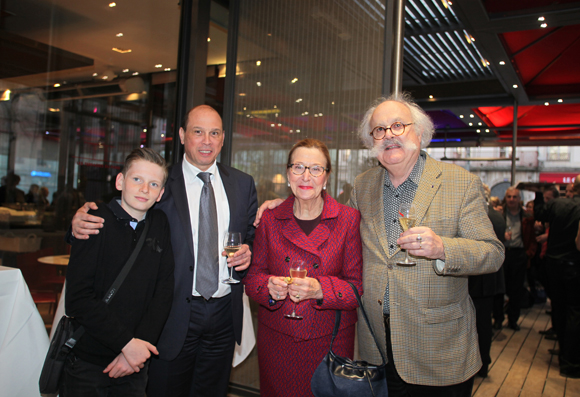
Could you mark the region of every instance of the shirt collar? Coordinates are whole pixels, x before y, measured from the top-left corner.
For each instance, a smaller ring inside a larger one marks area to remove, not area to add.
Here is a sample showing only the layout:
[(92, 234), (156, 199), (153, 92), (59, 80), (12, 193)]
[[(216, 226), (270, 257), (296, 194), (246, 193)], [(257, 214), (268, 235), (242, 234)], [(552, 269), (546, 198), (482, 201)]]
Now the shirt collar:
[(197, 167), (188, 162), (184, 156), (182, 163), (182, 166), (184, 177), (186, 184), (190, 184), (195, 182), (197, 180), (202, 181), (196, 176), (201, 172), (207, 172), (212, 174), (215, 178), (217, 171), (217, 161), (214, 161), (212, 165), (205, 171), (201, 170)]
[(146, 213), (143, 218), (144, 219), (139, 220), (135, 219), (122, 208), (121, 203), (121, 197), (115, 197), (109, 202), (108, 206), (111, 210), (117, 219), (122, 220), (126, 220), (132, 222), (138, 223), (146, 218)]
[[(425, 166), (426, 160), (426, 153), (422, 150), (408, 178), (403, 184), (409, 180), (418, 186)], [(389, 176), (388, 172), (385, 168), (385, 175), (386, 173), (385, 181), (385, 185), (390, 186), (392, 185)]]

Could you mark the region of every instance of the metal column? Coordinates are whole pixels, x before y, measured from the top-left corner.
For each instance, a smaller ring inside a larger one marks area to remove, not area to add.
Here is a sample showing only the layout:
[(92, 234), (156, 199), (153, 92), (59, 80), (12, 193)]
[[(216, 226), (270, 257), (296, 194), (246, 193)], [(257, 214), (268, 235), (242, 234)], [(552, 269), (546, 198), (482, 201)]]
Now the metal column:
[(512, 187), (515, 183), (516, 173), (516, 155), (517, 139), (517, 135), (518, 105), (517, 100), (514, 100), (513, 122), (512, 133), (512, 146), (511, 177), (511, 183)]
[(402, 89), (403, 54), (404, 36), (404, 20), (405, 0), (387, 0), (385, 11), (384, 53), (383, 80), (382, 94), (385, 96), (400, 93)]

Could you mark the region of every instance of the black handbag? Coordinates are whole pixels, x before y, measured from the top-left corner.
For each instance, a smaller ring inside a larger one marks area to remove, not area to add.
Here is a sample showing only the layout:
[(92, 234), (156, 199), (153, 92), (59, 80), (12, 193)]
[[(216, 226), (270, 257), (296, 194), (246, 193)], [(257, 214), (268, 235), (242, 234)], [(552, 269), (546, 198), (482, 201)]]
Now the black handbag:
[(363, 397), (368, 396), (379, 397), (387, 397), (388, 393), (385, 368), (387, 362), (380, 348), (357, 291), (353, 284), (349, 283), (353, 289), (363, 316), (382, 358), (382, 365), (371, 364), (364, 361), (355, 361), (345, 357), (337, 356), (332, 350), (332, 345), (339, 329), (341, 316), (341, 310), (336, 311), (335, 323), (329, 351), (315, 371), (311, 380), (311, 387), (313, 394), (317, 397)]
[[(41, 373), (39, 381), (39, 389), (42, 394), (56, 394), (59, 390), (61, 377), (67, 359), (80, 337), (84, 334), (84, 327), (80, 326), (74, 331), (71, 317), (63, 315), (58, 324), (50, 344)], [(138, 254), (143, 246), (150, 222), (146, 222), (143, 231), (137, 244), (130, 257), (106, 294), (102, 300), (107, 304), (110, 302), (132, 267)]]

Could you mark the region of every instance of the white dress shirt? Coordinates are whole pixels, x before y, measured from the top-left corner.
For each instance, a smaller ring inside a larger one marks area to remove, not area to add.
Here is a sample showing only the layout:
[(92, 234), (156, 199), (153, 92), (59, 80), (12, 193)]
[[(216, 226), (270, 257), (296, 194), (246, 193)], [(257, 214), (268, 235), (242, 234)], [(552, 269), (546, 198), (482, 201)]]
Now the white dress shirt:
[[(219, 262), (219, 273), (218, 290), (214, 293), (212, 297), (222, 297), (228, 295), (231, 291), (230, 285), (222, 283), (221, 280), (229, 277), (229, 271), (227, 265), (227, 258), (221, 255), (224, 248), (224, 237), (229, 228), (230, 216), (229, 205), (227, 196), (215, 161), (206, 172), (211, 173), (211, 182), (213, 187), (216, 205), (218, 220), (218, 236)], [(183, 172), (189, 208), (191, 226), (192, 230), (195, 264), (197, 265), (198, 251), (198, 241), (199, 209), (201, 192), (204, 182), (196, 175), (203, 171), (188, 162), (184, 156), (183, 167)], [(193, 275), (193, 288), (192, 295), (196, 296), (200, 296), (196, 289), (196, 277), (197, 267), (195, 265)]]

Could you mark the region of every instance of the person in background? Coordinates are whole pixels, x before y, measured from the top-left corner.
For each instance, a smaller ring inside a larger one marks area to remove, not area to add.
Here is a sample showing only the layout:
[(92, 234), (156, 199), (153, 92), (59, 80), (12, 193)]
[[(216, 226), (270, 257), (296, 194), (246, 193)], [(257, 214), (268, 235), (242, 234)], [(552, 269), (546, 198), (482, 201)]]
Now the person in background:
[[(151, 360), (147, 390), (147, 397), (169, 396), (174, 397), (198, 396), (225, 397), (227, 393), (235, 345), (241, 343), (243, 310), (243, 284), (225, 284), (219, 281), (229, 276), (227, 268), (234, 267), (233, 277), (239, 280), (243, 278), (251, 262), (251, 248), (255, 230), (253, 226), (257, 205), (256, 188), (252, 177), (234, 168), (216, 162), (224, 142), (222, 120), (216, 110), (205, 104), (188, 111), (178, 135), (184, 147), (184, 159), (172, 167), (163, 198), (155, 207), (164, 211), (169, 218), (175, 261), (175, 292), (169, 316), (158, 343), (159, 357)], [(75, 238), (89, 238), (88, 234), (96, 234), (103, 225), (102, 219), (87, 216), (85, 207), (75, 215), (72, 228)], [(223, 237), (227, 231), (241, 232), (243, 244), (241, 249), (228, 259), (223, 248)], [(201, 217), (214, 219), (211, 224), (199, 221)]]
[[(337, 203), (325, 190), (331, 170), (331, 162), (327, 146), (315, 139), (305, 139), (296, 143), (288, 154), (287, 177), (293, 194), (278, 207), (263, 214), (254, 244), (254, 258), (248, 274), (244, 279), (247, 294), (260, 305), (258, 314), (259, 328), (257, 341), (260, 376), (260, 393), (264, 396), (313, 396), (310, 386), (311, 376), (328, 351), (335, 320), (335, 310), (342, 310), (341, 325), (332, 350), (338, 355), (353, 359), (357, 301), (349, 282), (362, 294), (362, 257), (359, 227), (360, 215), (358, 211)], [(289, 270), (294, 260), (303, 260), (307, 268), (306, 278), (294, 278), (289, 282)], [(284, 317), (294, 310), (301, 320)]]
[(552, 306), (552, 323), (556, 334), (560, 349), (551, 353), (558, 353), (560, 370), (560, 375), (573, 378), (580, 378), (580, 314), (580, 252), (577, 248), (578, 225), (580, 221), (580, 174), (575, 179), (573, 187), (573, 198), (557, 198), (545, 204), (544, 196), (540, 192), (536, 193), (535, 204), (535, 219), (551, 224), (547, 242), (546, 265), (549, 270), (550, 291)]
[(345, 205), (349, 202), (351, 193), (353, 188), (351, 184), (347, 183), (346, 182), (343, 186), (343, 190), (339, 195), (337, 199), (337, 202), (341, 204), (345, 204)]
[[(525, 275), (530, 259), (535, 255), (536, 244), (534, 228), (534, 218), (526, 215), (522, 207), (520, 192), (515, 186), (507, 188), (504, 199), (505, 204), (503, 215), (506, 222), (505, 244), (505, 260), (503, 266), (505, 278), (505, 288), (509, 301), (507, 310), (508, 326), (515, 331), (520, 331), (518, 321), (523, 303)], [(501, 329), (504, 317), (504, 294), (497, 294), (494, 300), (494, 329)]]
[(40, 196), (39, 193), (39, 186), (36, 184), (31, 184), (29, 191), (25, 196), (25, 202), (29, 204), (34, 204), (38, 205)]
[[(67, 315), (72, 316), (75, 330), (81, 326), (86, 329), (66, 362), (60, 396), (65, 397), (88, 396), (144, 396), (147, 382), (147, 371), (151, 354), (159, 354), (156, 345), (167, 318), (173, 297), (174, 263), (170, 232), (167, 217), (162, 211), (149, 209), (162, 198), (168, 173), (165, 161), (160, 155), (151, 149), (138, 148), (131, 152), (126, 159), (123, 171), (116, 177), (116, 188), (121, 191), (121, 197), (113, 199), (107, 206), (103, 204), (90, 213), (106, 220), (107, 226), (100, 234), (88, 240), (74, 240), (67, 270), (67, 282), (65, 303)], [(104, 304), (103, 299), (134, 249), (148, 222), (149, 226), (144, 244), (126, 278), (109, 304)]]
[[(493, 303), (494, 295), (505, 293), (505, 283), (504, 279), (503, 268), (500, 268), (497, 272), (486, 274), (469, 276), (469, 294), (473, 301), (476, 312), (476, 325), (478, 337), (478, 344), (482, 362), (482, 366), (477, 375), (483, 378), (487, 377), (491, 359), (490, 352), (493, 333), (491, 320), (493, 307)], [(487, 207), (488, 215), (493, 227), (495, 233), (498, 239), (503, 243), (505, 236), (505, 221), (501, 213), (494, 210), (490, 204)], [(488, 186), (484, 184), (485, 198), (489, 203), (490, 195), (490, 190)]]
[(17, 188), (18, 184), (19, 184), (21, 179), (19, 175), (14, 174), (14, 172), (10, 172), (5, 178), (5, 185), (0, 186), (0, 204), (4, 203), (9, 204), (24, 203), (26, 202), (25, 195), (24, 191)]
[(565, 196), (567, 198), (573, 198), (574, 194), (575, 196), (574, 189), (574, 183), (570, 183), (566, 185), (566, 189)]
[(493, 209), (497, 211), (498, 212), (503, 213), (503, 206), (501, 201), (498, 197), (494, 196), (490, 197), (489, 205), (491, 205)]

